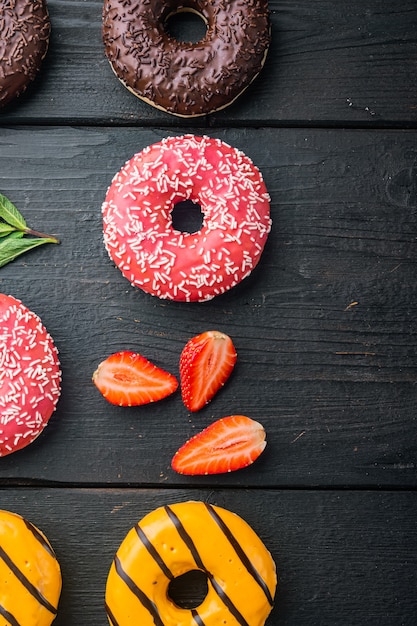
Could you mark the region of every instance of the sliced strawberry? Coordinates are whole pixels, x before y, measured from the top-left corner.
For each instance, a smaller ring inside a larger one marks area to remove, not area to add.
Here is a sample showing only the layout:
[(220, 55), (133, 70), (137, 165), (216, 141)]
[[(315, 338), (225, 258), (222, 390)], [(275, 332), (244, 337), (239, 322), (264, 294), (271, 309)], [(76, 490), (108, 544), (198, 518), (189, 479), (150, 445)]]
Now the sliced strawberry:
[(231, 374), (237, 359), (236, 353), (231, 337), (219, 331), (207, 331), (188, 341), (183, 350), (180, 357), (180, 374), (182, 397), (185, 406), (192, 412), (198, 411), (207, 404), (225, 383)]
[(172, 394), (178, 388), (178, 381), (173, 375), (156, 366), (141, 355), (130, 351), (121, 351), (110, 356), (99, 365), (93, 376), (93, 381), (101, 393), (110, 403), (121, 406), (136, 406), (158, 401)]
[(246, 467), (254, 462), (266, 447), (266, 437), (264, 429), (260, 423), (241, 415), (232, 415), (218, 420), (186, 442), (175, 454), (171, 464), (173, 469), (180, 474), (195, 475), (202, 475), (226, 473)]

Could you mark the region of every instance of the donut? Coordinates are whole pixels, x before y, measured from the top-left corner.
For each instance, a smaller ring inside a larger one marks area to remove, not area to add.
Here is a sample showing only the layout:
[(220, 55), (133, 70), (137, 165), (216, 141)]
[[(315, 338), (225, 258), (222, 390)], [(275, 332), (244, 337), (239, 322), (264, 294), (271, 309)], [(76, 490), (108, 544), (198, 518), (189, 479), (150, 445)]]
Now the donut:
[(13, 626), (49, 626), (56, 617), (62, 584), (61, 571), (53, 548), (43, 533), (33, 524), (16, 513), (0, 510), (0, 608), (1, 624)]
[[(270, 553), (250, 526), (238, 515), (220, 507), (197, 501), (190, 501), (160, 507), (147, 515), (130, 530), (117, 551), (109, 572), (106, 587), (106, 611), (111, 626), (130, 626), (135, 623), (144, 626), (215, 626), (221, 624), (232, 626), (262, 626), (272, 609), (277, 581), (275, 565)], [(178, 577), (195, 569), (203, 572), (207, 578), (207, 594), (199, 606), (189, 609), (179, 607), (169, 596), (169, 584)]]
[[(234, 102), (257, 76), (264, 65), (271, 38), (271, 32), (267, 0), (182, 0), (157, 0), (150, 2), (138, 2), (134, 0), (105, 0), (103, 10), (103, 37), (105, 53), (117, 77), (133, 94), (149, 104), (168, 113), (185, 118), (205, 115), (222, 109)], [(167, 32), (167, 24), (172, 16), (189, 11), (200, 16), (206, 24), (206, 34), (199, 42), (191, 43), (178, 41)]]
[(50, 33), (50, 21), (47, 6), (44, 0), (0, 0), (0, 106), (4, 106), (24, 92), (29, 84), (34, 80), (40, 68), (48, 49)]
[[(270, 199), (260, 172), (246, 155), (218, 139), (186, 135), (178, 137), (169, 137), (146, 148), (131, 158), (114, 177), (102, 205), (104, 244), (112, 260), (132, 285), (160, 298), (182, 301), (205, 301), (230, 289), (250, 274), (259, 261), (271, 227), (270, 210)], [(186, 200), (201, 209), (203, 226), (196, 232), (184, 232), (173, 227), (173, 209)]]
[(60, 395), (61, 385), (61, 374), (57, 349), (38, 316), (12, 296), (0, 294), (0, 456), (6, 456), (29, 445), (43, 431), (56, 407)]

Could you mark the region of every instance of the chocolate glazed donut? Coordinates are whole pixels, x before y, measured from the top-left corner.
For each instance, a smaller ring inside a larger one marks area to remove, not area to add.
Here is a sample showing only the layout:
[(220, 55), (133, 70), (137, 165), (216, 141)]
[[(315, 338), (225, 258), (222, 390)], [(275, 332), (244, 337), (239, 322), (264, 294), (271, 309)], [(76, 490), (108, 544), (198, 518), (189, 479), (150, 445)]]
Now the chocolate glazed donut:
[[(164, 111), (182, 117), (200, 116), (217, 111), (231, 104), (248, 86), (256, 77), (262, 69), (270, 43), (270, 24), (267, 0), (182, 0), (105, 0), (103, 11), (103, 38), (106, 54), (116, 75), (131, 92), (144, 101)], [(181, 42), (169, 35), (166, 29), (167, 22), (172, 16), (184, 12), (197, 13), (204, 21), (207, 28), (205, 36), (196, 43)]]
[(29, 83), (33, 81), (39, 70), (42, 62), (47, 52), (51, 27), (46, 2), (42, 0), (0, 0), (0, 107), (5, 105), (25, 91)]

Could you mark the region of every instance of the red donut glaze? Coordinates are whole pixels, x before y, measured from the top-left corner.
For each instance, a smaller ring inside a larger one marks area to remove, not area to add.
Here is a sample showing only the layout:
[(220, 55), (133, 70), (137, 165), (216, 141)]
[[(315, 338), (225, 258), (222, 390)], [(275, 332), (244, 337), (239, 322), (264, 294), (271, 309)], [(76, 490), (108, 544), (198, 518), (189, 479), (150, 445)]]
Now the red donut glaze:
[(5, 456), (25, 447), (38, 437), (47, 424), (55, 408), (60, 395), (61, 375), (57, 351), (50, 336), (39, 318), (18, 300), (11, 296), (0, 294), (0, 456)]
[[(131, 284), (161, 298), (179, 301), (206, 301), (230, 289), (250, 274), (259, 261), (271, 227), (269, 195), (260, 172), (246, 155), (218, 139), (187, 135), (180, 137), (169, 137), (144, 149), (129, 160), (113, 179), (102, 207), (105, 246), (111, 258)], [(200, 205), (203, 216), (203, 227), (194, 234), (173, 229), (171, 212), (176, 203), (188, 200)]]

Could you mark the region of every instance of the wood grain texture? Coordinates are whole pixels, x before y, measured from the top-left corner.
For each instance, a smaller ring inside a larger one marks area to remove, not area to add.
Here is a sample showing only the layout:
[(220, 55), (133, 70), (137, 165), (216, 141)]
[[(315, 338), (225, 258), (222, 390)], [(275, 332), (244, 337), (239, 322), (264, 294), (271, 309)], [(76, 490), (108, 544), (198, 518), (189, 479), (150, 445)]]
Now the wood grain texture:
[[(197, 484), (282, 486), (343, 485), (415, 485), (416, 448), (415, 441), (416, 304), (416, 180), (414, 167), (416, 134), (412, 132), (309, 130), (304, 129), (222, 130), (215, 135), (246, 152), (262, 171), (272, 199), (273, 228), (260, 264), (251, 277), (229, 293), (201, 305), (161, 301), (131, 286), (109, 260), (102, 241), (100, 208), (108, 185), (118, 168), (138, 150), (168, 134), (166, 130), (55, 127), (57, 128), (0, 128), (0, 190), (16, 204), (33, 227), (59, 235), (62, 245), (39, 248), (0, 270), (0, 290), (18, 297), (41, 317), (60, 350), (64, 381), (62, 398), (48, 429), (32, 447), (0, 461), (0, 478), (10, 481), (38, 480), (89, 484)], [(178, 358), (185, 343), (192, 335), (216, 327), (234, 338), (239, 360), (230, 382), (207, 407), (195, 416), (187, 413), (179, 394), (150, 406), (128, 409), (108, 405), (91, 383), (92, 372), (104, 357), (121, 349), (134, 349), (178, 376)], [(187, 438), (219, 417), (241, 412), (264, 423), (268, 437), (267, 451), (251, 469), (214, 479), (191, 479), (175, 475), (169, 467), (173, 453)]]
[(25, 516), (47, 535), (57, 554), (63, 574), (63, 588), (56, 626), (72, 626), (83, 623), (92, 626), (103, 626), (107, 623), (103, 605), (106, 580), (111, 561), (123, 538), (136, 522), (153, 509), (163, 505), (191, 499), (207, 501), (235, 512), (249, 523), (270, 551), (276, 563), (279, 579), (276, 604), (267, 622), (267, 626), (345, 626), (352, 623), (360, 623), (364, 626), (400, 626), (413, 626), (417, 609), (416, 596), (409, 591), (416, 588), (417, 555), (412, 546), (416, 545), (416, 501), (414, 493), (308, 491), (248, 490), (168, 490), (162, 489), (141, 490), (20, 489), (16, 491), (1, 489), (0, 494), (2, 507)]
[[(393, 3), (388, 0), (311, 0), (283, 2), (270, 0), (272, 27), (272, 45), (263, 71), (255, 82), (234, 105), (205, 120), (206, 126), (277, 124), (333, 124), (375, 126), (406, 123), (415, 125), (417, 118), (415, 99), (415, 70), (417, 59), (415, 32), (417, 21), (417, 8), (414, 0)], [(48, 0), (52, 29), (50, 48), (40, 76), (25, 97), (2, 112), (2, 119), (9, 123), (44, 123), (81, 122), (91, 124), (113, 123), (175, 127), (179, 120), (143, 103), (125, 89), (114, 75), (105, 57), (101, 37), (101, 12), (103, 0)], [(180, 122), (183, 127), (193, 126), (193, 120)]]
[[(273, 38), (266, 64), (257, 80), (232, 107), (201, 120), (178, 120), (139, 101), (114, 77), (101, 45), (101, 0), (48, 0), (52, 26), (51, 44), (41, 72), (24, 97), (0, 112), (0, 192), (12, 199), (32, 227), (58, 236), (63, 243), (41, 247), (0, 269), (0, 291), (16, 296), (40, 316), (59, 348), (63, 374), (62, 398), (47, 430), (27, 449), (0, 460), (0, 507), (23, 514), (45, 532), (59, 556), (65, 583), (56, 626), (107, 625), (103, 603), (107, 572), (116, 549), (133, 524), (152, 509), (170, 502), (199, 498), (230, 509), (246, 518), (274, 555), (280, 578), (276, 606), (265, 626), (416, 626), (416, 489), (417, 255), (417, 110), (415, 92), (417, 4), (412, 0), (395, 3), (384, 0), (270, 0)], [(110, 261), (102, 243), (101, 205), (113, 175), (134, 153), (165, 136), (186, 132), (216, 136), (245, 152), (261, 170), (271, 196), (273, 228), (259, 266), (247, 280), (228, 293), (202, 305), (159, 301), (130, 286)], [(107, 404), (90, 381), (98, 362), (117, 349), (135, 349), (177, 376), (180, 350), (192, 335), (215, 327), (233, 336), (239, 359), (229, 383), (202, 412), (190, 415), (178, 395), (145, 408), (123, 409)], [(264, 424), (269, 445), (254, 466), (223, 477), (180, 478), (169, 468), (172, 455), (186, 439), (220, 416), (243, 412)], [(195, 587), (179, 589), (187, 599), (195, 598)]]

